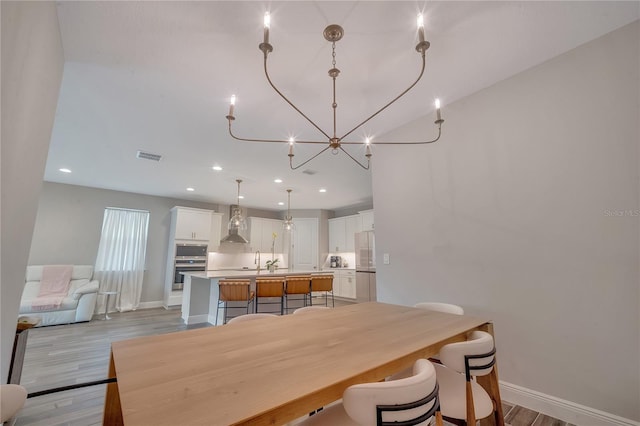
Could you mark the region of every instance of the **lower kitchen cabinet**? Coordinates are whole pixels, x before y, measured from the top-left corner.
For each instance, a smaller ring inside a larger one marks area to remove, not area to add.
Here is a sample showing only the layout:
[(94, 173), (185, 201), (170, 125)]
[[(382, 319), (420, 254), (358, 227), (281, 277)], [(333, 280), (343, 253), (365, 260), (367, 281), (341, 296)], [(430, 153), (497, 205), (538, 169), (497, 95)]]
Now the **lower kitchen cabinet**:
[(356, 299), (356, 276), (354, 270), (334, 270), (334, 281), (333, 285), (334, 289), (334, 296), (347, 299)]

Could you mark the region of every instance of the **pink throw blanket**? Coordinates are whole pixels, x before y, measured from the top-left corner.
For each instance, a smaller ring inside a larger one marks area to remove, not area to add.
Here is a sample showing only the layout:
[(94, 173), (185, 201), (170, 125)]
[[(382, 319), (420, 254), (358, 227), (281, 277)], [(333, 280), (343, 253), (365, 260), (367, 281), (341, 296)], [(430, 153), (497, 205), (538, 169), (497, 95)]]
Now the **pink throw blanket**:
[(71, 265), (53, 265), (51, 266), (43, 266), (42, 275), (38, 297), (32, 301), (32, 309), (35, 311), (42, 311), (58, 309), (67, 295), (69, 289), (73, 266)]

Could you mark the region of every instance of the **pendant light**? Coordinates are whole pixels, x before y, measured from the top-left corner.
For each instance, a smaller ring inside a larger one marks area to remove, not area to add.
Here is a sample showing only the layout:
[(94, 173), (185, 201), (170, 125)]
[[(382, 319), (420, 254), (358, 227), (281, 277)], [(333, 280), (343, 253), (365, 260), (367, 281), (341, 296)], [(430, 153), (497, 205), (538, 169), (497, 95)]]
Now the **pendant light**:
[(247, 225), (246, 220), (242, 214), (242, 210), (240, 206), (240, 185), (243, 180), (237, 179), (237, 205), (233, 207), (231, 217), (228, 223), (228, 227), (229, 233), (221, 242), (241, 243), (247, 243), (247, 240), (239, 234), (239, 231), (244, 231), (247, 229)]
[(295, 229), (295, 225), (293, 221), (292, 217), (290, 213), (290, 198), (292, 190), (291, 189), (287, 189), (288, 197), (288, 204), (287, 213), (283, 222), (283, 227), (284, 231), (292, 231)]

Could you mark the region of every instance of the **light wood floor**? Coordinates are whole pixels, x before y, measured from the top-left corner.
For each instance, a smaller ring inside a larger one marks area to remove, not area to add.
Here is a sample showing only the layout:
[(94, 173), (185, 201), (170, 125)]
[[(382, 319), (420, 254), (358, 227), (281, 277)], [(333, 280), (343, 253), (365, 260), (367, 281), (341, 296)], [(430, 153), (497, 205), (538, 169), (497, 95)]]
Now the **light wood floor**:
[[(112, 319), (107, 321), (95, 319), (91, 322), (38, 328), (29, 331), (21, 383), (30, 392), (106, 378), (111, 343), (120, 340), (179, 331), (197, 327), (183, 325), (179, 310), (167, 310), (159, 308), (125, 313), (111, 313)], [(102, 415), (106, 385), (90, 387), (28, 399), (15, 424), (19, 426), (38, 426), (70, 425), (85, 426), (102, 424)], [(506, 422), (514, 426), (569, 426), (563, 422), (506, 402), (503, 404)], [(337, 306), (345, 303), (336, 301)]]

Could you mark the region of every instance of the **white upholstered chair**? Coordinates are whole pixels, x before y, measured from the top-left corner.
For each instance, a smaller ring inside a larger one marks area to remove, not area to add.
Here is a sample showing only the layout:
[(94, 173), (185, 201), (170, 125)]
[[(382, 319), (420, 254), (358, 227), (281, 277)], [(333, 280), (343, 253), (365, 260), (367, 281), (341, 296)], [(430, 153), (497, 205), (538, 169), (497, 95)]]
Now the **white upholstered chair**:
[(424, 359), (420, 359), (414, 364), (412, 377), (390, 382), (378, 382), (353, 385), (346, 389), (343, 395), (342, 403), (331, 405), (309, 417), (302, 422), (296, 424), (305, 426), (328, 425), (372, 425), (383, 426), (397, 424), (407, 425), (428, 424), (431, 418), (435, 416), (437, 425), (442, 426), (442, 418), (439, 411), (438, 388), (434, 367), (430, 362)]
[[(422, 302), (414, 305), (414, 308), (424, 309), (425, 310), (441, 312), (459, 315), (464, 315), (464, 309), (457, 305), (447, 303), (435, 302)], [(406, 369), (388, 377), (387, 380), (395, 380), (407, 377), (411, 374), (411, 369)], [(430, 360), (434, 362), (439, 362), (439, 355), (437, 354), (431, 357)]]
[(228, 320), (227, 323), (228, 324), (243, 322), (255, 320), (274, 318), (276, 318), (279, 316), (275, 314), (265, 313), (250, 313), (234, 317)]
[(0, 423), (4, 423), (14, 417), (22, 408), (27, 398), (27, 392), (24, 387), (16, 384), (2, 384), (0, 387)]
[(325, 306), (321, 306), (317, 305), (319, 306), (308, 306), (299, 308), (294, 311), (293, 312), (294, 316), (296, 314), (303, 314), (315, 311), (324, 311), (332, 309), (331, 307)]
[(422, 302), (414, 305), (415, 308), (425, 309), (426, 310), (435, 311), (454, 314), (460, 315), (464, 315), (464, 309), (457, 305), (447, 303), (435, 302)]
[(440, 360), (442, 364), (434, 364), (440, 389), (441, 412), (444, 417), (448, 418), (465, 420), (468, 425), (476, 425), (476, 419), (482, 419), (492, 414), (499, 415), (498, 407), (501, 401), (493, 401), (488, 393), (472, 377), (488, 375), (493, 385), (498, 386), (497, 376), (493, 367), (495, 360), (495, 348), (493, 336), (487, 332), (479, 331), (474, 331), (469, 334), (467, 341), (449, 344), (442, 347), (440, 351)]

